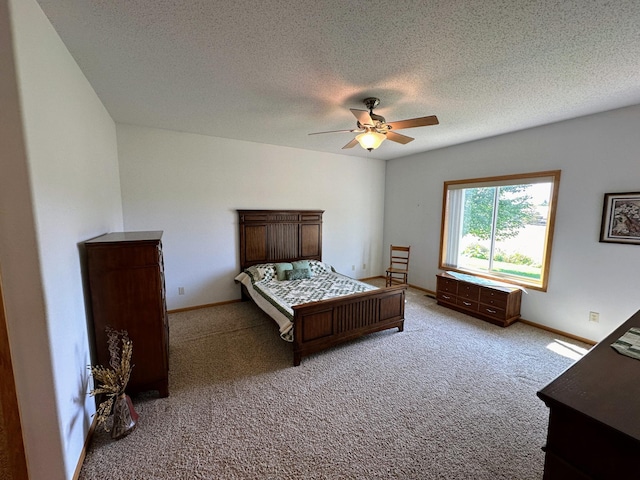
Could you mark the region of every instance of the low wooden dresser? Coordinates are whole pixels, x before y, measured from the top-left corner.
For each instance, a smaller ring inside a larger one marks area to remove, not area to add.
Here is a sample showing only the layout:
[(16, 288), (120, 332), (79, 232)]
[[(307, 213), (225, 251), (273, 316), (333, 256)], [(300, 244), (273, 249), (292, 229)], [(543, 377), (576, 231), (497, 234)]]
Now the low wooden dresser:
[(572, 480), (640, 478), (638, 463), (640, 459), (640, 361), (617, 352), (610, 346), (632, 327), (640, 327), (640, 310), (537, 394), (550, 409), (543, 480)]
[(483, 279), (465, 275), (463, 280), (447, 273), (436, 274), (437, 284), (436, 297), (438, 304), (476, 317), (497, 325), (505, 327), (518, 320), (520, 316), (521, 297), (522, 292), (519, 288), (493, 285)]

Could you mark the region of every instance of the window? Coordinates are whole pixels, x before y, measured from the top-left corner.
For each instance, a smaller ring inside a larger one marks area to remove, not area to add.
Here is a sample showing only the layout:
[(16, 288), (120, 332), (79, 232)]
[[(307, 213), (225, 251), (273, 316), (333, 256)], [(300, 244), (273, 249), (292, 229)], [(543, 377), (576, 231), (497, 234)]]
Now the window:
[(463, 272), (546, 291), (547, 285), (560, 170), (526, 174), (445, 182), (439, 268)]

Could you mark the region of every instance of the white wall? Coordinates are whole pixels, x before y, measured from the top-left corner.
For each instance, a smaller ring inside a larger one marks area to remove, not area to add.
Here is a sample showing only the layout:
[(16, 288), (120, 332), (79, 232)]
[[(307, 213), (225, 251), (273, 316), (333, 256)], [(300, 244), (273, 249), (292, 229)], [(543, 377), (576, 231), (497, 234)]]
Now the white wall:
[[(523, 296), (522, 315), (527, 320), (592, 340), (598, 341), (639, 309), (638, 295), (640, 263), (640, 246), (599, 243), (599, 236), (604, 192), (640, 192), (640, 168), (638, 158), (640, 147), (640, 106), (634, 106), (412, 156), (389, 161), (387, 166), (384, 245), (394, 242), (412, 245), (411, 283), (435, 291), (435, 276), (438, 272), (439, 247), (443, 188), (443, 181), (562, 169), (548, 289), (547, 293), (531, 290)], [(599, 323), (588, 322), (589, 310), (601, 313)]]
[(110, 230), (122, 228), (122, 210), (119, 186), (115, 124), (38, 5), (34, 0), (9, 0), (23, 126), (17, 126), (24, 136), (25, 155), (12, 158), (14, 171), (3, 170), (3, 182), (16, 185), (20, 192), (9, 200), (2, 197), (4, 213), (10, 215), (3, 220), (0, 250), (8, 324), (30, 479), (67, 479), (73, 476), (95, 408), (93, 398), (88, 396), (88, 377), (87, 364), (91, 364), (82, 272), (81, 242)]
[[(168, 308), (173, 309), (207, 304), (239, 298), (240, 289), (233, 280), (239, 269), (237, 209), (325, 209), (323, 228), (323, 259), (344, 273), (360, 278), (377, 275), (381, 273), (385, 162), (219, 138), (118, 124), (117, 130), (125, 226), (127, 230), (164, 230), (163, 238)], [(178, 296), (178, 287), (185, 287), (185, 296)]]

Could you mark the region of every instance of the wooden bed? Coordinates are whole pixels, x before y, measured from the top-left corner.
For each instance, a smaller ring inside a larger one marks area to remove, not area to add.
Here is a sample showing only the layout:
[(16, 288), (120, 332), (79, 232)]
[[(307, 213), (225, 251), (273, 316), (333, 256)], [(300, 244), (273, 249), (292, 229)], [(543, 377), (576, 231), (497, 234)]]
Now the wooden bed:
[[(399, 331), (403, 331), (405, 298), (405, 284), (294, 306), (294, 323), (293, 360), (294, 366), (298, 366), (304, 356), (330, 348), (336, 345), (374, 332), (397, 327)], [(240, 259), (241, 271), (253, 265), (301, 260), (322, 260), (322, 210), (238, 210), (240, 234)], [(243, 299), (248, 298), (243, 285)]]

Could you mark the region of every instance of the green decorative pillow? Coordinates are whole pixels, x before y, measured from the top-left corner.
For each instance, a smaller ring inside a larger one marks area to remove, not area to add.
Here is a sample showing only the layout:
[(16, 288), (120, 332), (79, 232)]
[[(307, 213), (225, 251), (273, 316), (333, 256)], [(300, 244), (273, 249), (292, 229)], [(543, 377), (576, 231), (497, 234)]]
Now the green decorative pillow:
[(293, 270), (293, 267), (291, 263), (288, 263), (284, 262), (282, 263), (278, 263), (275, 265), (277, 280), (282, 281), (286, 279), (286, 273), (284, 273), (288, 270)]
[(305, 268), (301, 268), (303, 269), (296, 269), (288, 270), (285, 272), (286, 280), (296, 280), (307, 279), (311, 277), (310, 272), (310, 270)]
[(293, 269), (305, 269), (309, 270), (309, 271), (310, 276), (313, 276), (310, 265), (309, 260), (298, 260), (300, 261), (296, 261), (292, 262)]

